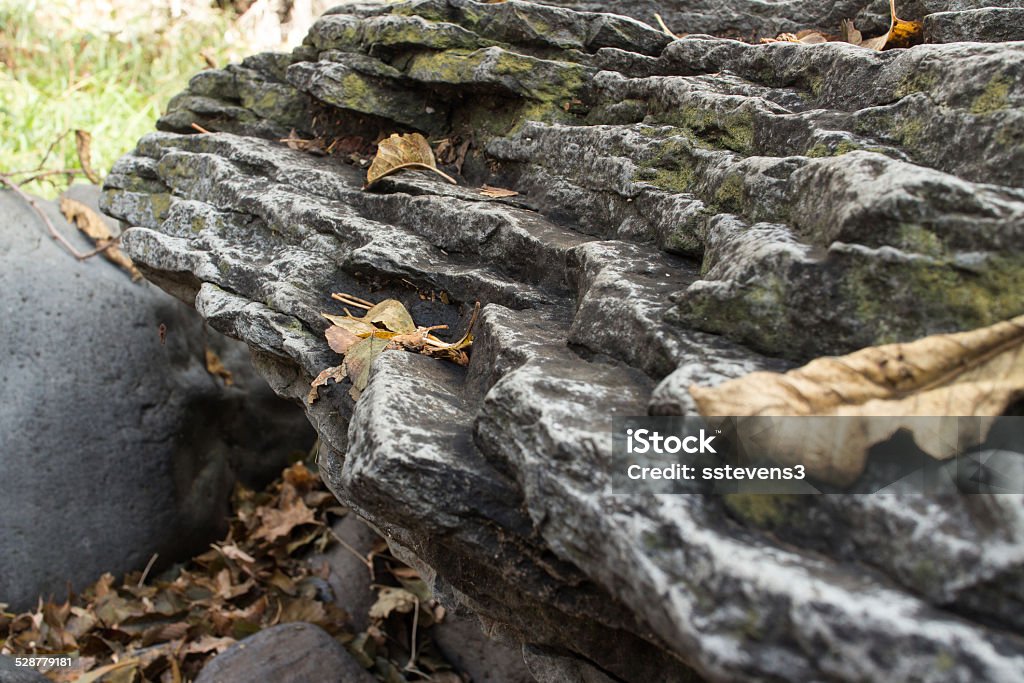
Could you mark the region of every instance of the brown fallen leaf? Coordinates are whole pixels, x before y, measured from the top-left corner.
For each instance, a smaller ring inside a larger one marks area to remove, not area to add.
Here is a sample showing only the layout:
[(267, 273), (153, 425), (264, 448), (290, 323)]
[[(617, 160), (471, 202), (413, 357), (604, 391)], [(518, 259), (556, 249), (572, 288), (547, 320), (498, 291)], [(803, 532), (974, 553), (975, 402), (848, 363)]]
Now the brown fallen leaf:
[(315, 514), (296, 493), (294, 487), (286, 485), (283, 490), (281, 503), (278, 508), (266, 508), (262, 510), (261, 525), (251, 536), (255, 539), (263, 539), (272, 542), (291, 533), (293, 529), (299, 526), (316, 523)]
[(420, 133), (411, 133), (406, 135), (393, 134), (388, 138), (379, 142), (376, 154), (367, 174), (367, 182), (363, 189), (368, 189), (382, 178), (407, 169), (432, 171), (453, 184), (458, 184), (455, 180), (437, 168), (433, 152), (427, 140)]
[(63, 196), (60, 200), (60, 210), (67, 220), (75, 224), (83, 233), (94, 241), (99, 248), (106, 247), (103, 253), (104, 257), (128, 272), (133, 281), (138, 281), (143, 277), (131, 260), (117, 246), (117, 239), (112, 234), (103, 219), (85, 204)]
[(490, 185), (485, 184), (479, 189), (479, 194), (493, 198), (501, 198), (517, 196), (519, 192), (503, 188), (490, 186)]
[(290, 132), (288, 137), (277, 140), (287, 145), (290, 149), (310, 153), (319, 156), (324, 156), (328, 154), (328, 148), (326, 143), (322, 138), (304, 139), (298, 137), (294, 127)]
[(898, 48), (903, 48), (918, 44), (923, 41), (923, 24), (918, 21), (906, 21), (897, 17), (895, 5), (895, 0), (890, 0), (890, 8), (891, 20), (889, 30), (881, 36), (864, 40), (861, 32), (855, 28), (852, 20), (844, 20), (841, 25), (841, 39), (846, 42), (866, 48), (880, 51), (887, 47)]
[[(840, 431), (835, 420), (822, 421), (821, 428), (790, 434), (778, 434), (767, 455), (786, 465), (804, 464), (811, 476), (841, 486), (853, 482), (863, 471), (869, 447), (888, 439), (901, 428), (912, 433), (919, 448), (938, 460), (948, 459), (960, 449), (983, 443), (992, 422), (981, 425), (980, 433), (964, 434), (951, 419), (951, 433), (915, 431), (914, 418), (930, 416), (997, 417), (1024, 394), (1024, 315), (970, 332), (931, 336), (909, 343), (869, 347), (841, 357), (820, 358), (787, 373), (756, 372), (712, 388), (693, 387), (689, 388), (702, 416), (802, 416), (848, 417)], [(874, 416), (891, 418), (884, 420), (863, 419)]]
[(84, 130), (75, 129), (76, 149), (81, 169), (92, 184), (100, 184), (101, 180), (99, 176), (93, 168), (91, 162), (91, 134)]
[(232, 373), (226, 368), (218, 354), (210, 348), (208, 346), (205, 350), (205, 366), (207, 371), (211, 376), (218, 377), (222, 380), (225, 386), (232, 386), (234, 382)]

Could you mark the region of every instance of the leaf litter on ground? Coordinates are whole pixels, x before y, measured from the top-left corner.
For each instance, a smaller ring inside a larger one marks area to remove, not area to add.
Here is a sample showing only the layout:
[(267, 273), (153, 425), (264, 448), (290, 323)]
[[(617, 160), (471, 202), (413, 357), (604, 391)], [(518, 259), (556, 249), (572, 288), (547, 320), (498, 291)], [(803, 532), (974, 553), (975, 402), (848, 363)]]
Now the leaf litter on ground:
[(60, 210), (67, 220), (75, 225), (81, 232), (94, 241), (97, 249), (102, 249), (103, 256), (129, 273), (133, 281), (138, 281), (143, 277), (129, 257), (122, 252), (118, 245), (119, 239), (112, 234), (105, 221), (87, 205), (68, 197), (61, 197), (60, 202)]
[(340, 382), (347, 378), (351, 381), (350, 397), (357, 401), (367, 385), (372, 362), (383, 352), (393, 350), (404, 350), (450, 361), (460, 365), (467, 365), (469, 359), (465, 350), (473, 344), (473, 329), (479, 315), (480, 303), (476, 302), (466, 330), (460, 339), (452, 343), (445, 342), (433, 335), (434, 330), (448, 329), (446, 325), (424, 327), (416, 325), (405, 306), (398, 300), (388, 299), (375, 304), (344, 293), (334, 293), (331, 297), (351, 307), (363, 309), (367, 312), (361, 317), (353, 316), (346, 307), (344, 315), (321, 313), (332, 324), (325, 332), (325, 337), (331, 349), (345, 357), (340, 365), (327, 368), (312, 380), (306, 403), (312, 404), (317, 400), (319, 387), (325, 386), (331, 381)]
[[(331, 528), (333, 522), (350, 513), (326, 489), (315, 471), (298, 461), (263, 492), (237, 486), (232, 499), (233, 514), (226, 537), (186, 563), (176, 565), (151, 578), (147, 571), (130, 573), (119, 582), (108, 572), (80, 593), (61, 600), (40, 600), (35, 610), (15, 615), (0, 602), (0, 654), (11, 656), (77, 654), (74, 667), (42, 671), (48, 679), (61, 683), (87, 683), (101, 680), (122, 683), (177, 683), (194, 679), (209, 660), (239, 640), (268, 627), (287, 622), (309, 622), (324, 628), (382, 681), (460, 680), (433, 645), (430, 627), (444, 620), (445, 613), (416, 571), (392, 557), (383, 538), (378, 538), (365, 557), (339, 539)], [(329, 582), (330, 566), (315, 559), (329, 546), (339, 543), (367, 564), (375, 600), (368, 612), (370, 627), (357, 634), (343, 609), (334, 604)]]

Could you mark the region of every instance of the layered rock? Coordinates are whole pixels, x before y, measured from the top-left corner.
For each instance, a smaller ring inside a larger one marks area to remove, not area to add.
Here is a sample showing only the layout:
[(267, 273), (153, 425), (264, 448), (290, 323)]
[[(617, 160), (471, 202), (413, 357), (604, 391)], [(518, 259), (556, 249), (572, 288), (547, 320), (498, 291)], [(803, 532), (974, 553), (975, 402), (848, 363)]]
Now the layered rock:
[[(1004, 680), (1024, 671), (1020, 614), (1024, 552), (1020, 496), (622, 497), (610, 487), (611, 418), (616, 415), (677, 414), (692, 408), (686, 388), (879, 343), (974, 327), (1024, 312), (1024, 46), (958, 43), (876, 53), (849, 45), (748, 44), (703, 35), (677, 40), (632, 19), (522, 3), (423, 0), (379, 6), (346, 5), (317, 21), (304, 45), (288, 55), (261, 55), (197, 77), (135, 151), (118, 162), (107, 183), (106, 210), (136, 226), (123, 241), (148, 278), (191, 303), (215, 329), (248, 342), (258, 367), (279, 394), (302, 402), (313, 376), (338, 360), (322, 339), (333, 292), (403, 300), (419, 324), (462, 326), (474, 301), (484, 304), (468, 369), (397, 351), (381, 355), (357, 404), (344, 386), (329, 386), (306, 411), (322, 438), (320, 468), (335, 494), (386, 534), (396, 552), (422, 569), (445, 601), (478, 614), (491, 631), (527, 644), (531, 670), (597, 670), (620, 680)], [(467, 150), (458, 187), (415, 173), (393, 175), (364, 192), (364, 170), (346, 159), (382, 134), (412, 130)], [(293, 134), (321, 138), (346, 153), (320, 158), (276, 141)], [(484, 182), (521, 192), (495, 201), (473, 189)]]

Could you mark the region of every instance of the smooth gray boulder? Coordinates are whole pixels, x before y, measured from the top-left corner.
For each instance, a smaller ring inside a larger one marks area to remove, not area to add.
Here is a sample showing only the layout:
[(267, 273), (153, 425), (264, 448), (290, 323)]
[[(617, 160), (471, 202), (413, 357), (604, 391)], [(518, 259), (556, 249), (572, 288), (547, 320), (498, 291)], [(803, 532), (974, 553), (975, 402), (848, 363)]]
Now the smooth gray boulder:
[[(3, 314), (0, 336), (0, 599), (17, 609), (32, 607), (40, 596), (62, 597), (70, 584), (77, 591), (108, 571), (118, 574), (144, 567), (155, 552), (164, 565), (204, 547), (223, 527), (233, 481), (240, 479), (254, 486), (276, 475), (295, 449), (308, 448), (314, 437), (300, 411), (280, 400), (252, 370), (246, 347), (206, 328), (194, 312), (148, 283), (132, 283), (128, 275), (100, 257), (80, 263), (56, 244), (30, 206), (11, 192), (0, 193), (0, 298)], [(204, 354), (207, 343), (234, 373), (235, 386), (227, 387), (205, 370)], [(67, 223), (52, 202), (40, 202), (55, 225), (84, 251), (87, 243)]]
[(376, 679), (359, 665), (340, 643), (318, 626), (305, 623), (288, 623), (265, 629), (233, 645), (206, 664), (196, 679), (196, 683), (249, 683), (260, 681), (279, 683), (372, 683)]
[[(611, 420), (615, 415), (681, 414), (693, 409), (687, 388), (875, 344), (976, 327), (1024, 313), (1024, 49), (1020, 43), (952, 43), (876, 52), (846, 44), (753, 44), (702, 35), (676, 40), (631, 18), (518, 2), (422, 0), (380, 6), (346, 5), (322, 17), (291, 55), (260, 55), (196, 78), (134, 152), (119, 160), (105, 187), (105, 210), (135, 225), (124, 241), (148, 278), (193, 305), (212, 326), (251, 345), (257, 366), (278, 393), (304, 403), (311, 378), (339, 359), (326, 345), (321, 311), (339, 311), (330, 292), (402, 300), (420, 325), (448, 324), (457, 336), (476, 300), (483, 304), (467, 369), (409, 353), (386, 352), (375, 362), (363, 397), (353, 404), (346, 384), (324, 388), (306, 411), (322, 440), (320, 472), (339, 498), (386, 535), (395, 553), (434, 577), (434, 591), (446, 604), (475, 612), (488, 631), (523, 642), (539, 667), (625, 681), (748, 680), (1012, 680), (1024, 674), (1021, 604), (1024, 593), (1024, 509), (1019, 495), (622, 496), (611, 488)], [(412, 127), (435, 141), (472, 142), (461, 168), (442, 158), (458, 187), (416, 172), (395, 175), (364, 191), (365, 168), (351, 163), (348, 149)], [(339, 141), (346, 153), (321, 158), (279, 143), (278, 130)], [(483, 182), (521, 193), (498, 202), (478, 192)], [(215, 134), (194, 135), (192, 121)]]

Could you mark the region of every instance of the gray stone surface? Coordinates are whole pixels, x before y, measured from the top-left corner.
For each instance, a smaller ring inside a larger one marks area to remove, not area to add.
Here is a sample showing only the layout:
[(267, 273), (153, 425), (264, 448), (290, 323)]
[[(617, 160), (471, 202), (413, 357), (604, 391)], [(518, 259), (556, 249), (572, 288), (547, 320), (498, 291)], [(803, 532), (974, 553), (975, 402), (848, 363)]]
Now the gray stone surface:
[(984, 42), (1024, 41), (1024, 7), (1017, 8), (986, 7), (978, 9), (955, 12), (951, 11), (931, 14), (924, 18), (924, 32), (926, 41), (933, 43), (948, 43), (965, 41)]
[(197, 678), (195, 683), (252, 683), (258, 681), (281, 683), (372, 683), (376, 679), (359, 665), (340, 643), (319, 627), (305, 623), (288, 623), (265, 629), (233, 645), (208, 663)]
[(16, 666), (13, 658), (0, 655), (0, 683), (45, 683), (49, 680), (44, 675), (33, 669)]
[[(78, 262), (50, 238), (42, 221), (25, 202), (9, 192), (0, 193), (0, 297), (3, 321), (0, 329), (0, 598), (17, 610), (33, 606), (40, 595), (61, 597), (70, 583), (77, 591), (107, 571), (117, 574), (143, 567), (155, 552), (167, 563), (203, 546), (222, 528), (233, 481), (239, 478), (253, 486), (277, 474), (295, 448), (307, 448), (314, 437), (301, 413), (276, 397), (252, 369), (246, 347), (204, 327), (192, 310), (147, 283), (133, 284), (125, 273), (101, 258)], [(204, 343), (219, 351), (238, 383), (229, 389), (208, 374), (204, 366)], [(83, 250), (87, 245), (51, 203), (43, 203), (53, 222)], [(162, 345), (157, 328), (166, 325), (166, 341)], [(88, 193), (75, 196), (89, 202)]]
[[(474, 612), (488, 629), (567, 665), (626, 681), (741, 680), (1013, 680), (1024, 672), (1019, 603), (1024, 591), (1024, 517), (1019, 496), (926, 499), (912, 496), (668, 496), (651, 499), (616, 496), (610, 486), (611, 417), (692, 410), (687, 388), (879, 343), (980, 326), (1024, 311), (1024, 49), (1020, 43), (955, 43), (876, 53), (849, 45), (753, 44), (700, 35), (676, 41), (631, 19), (517, 2), (486, 5), (464, 0), (425, 0), (381, 6), (347, 5), (324, 17), (292, 55), (251, 58), (246, 69), (205, 72), (108, 177), (106, 210), (133, 225), (124, 242), (151, 280), (191, 300), (213, 327), (249, 343), (257, 366), (279, 394), (302, 402), (312, 376), (338, 360), (322, 338), (331, 291), (402, 300), (421, 324), (463, 325), (474, 301), (484, 304), (468, 369), (401, 352), (381, 355), (356, 405), (344, 385), (325, 388), (307, 413), (323, 440), (320, 469), (337, 496), (384, 533), (395, 552), (434, 577), (434, 589), (449, 605)], [(314, 157), (278, 144), (272, 133), (315, 111), (297, 130), (333, 138), (417, 128), (434, 140), (451, 136), (473, 140), (457, 188), (419, 173), (396, 175), (363, 192), (364, 171), (338, 158)], [(238, 84), (274, 80), (282, 97), (253, 107), (207, 87), (216, 78)], [(521, 192), (509, 200), (488, 200), (474, 189), (484, 182)], [(221, 134), (184, 135), (186, 119)], [(188, 104), (203, 91), (205, 110)], [(444, 290), (452, 305), (428, 295)]]

